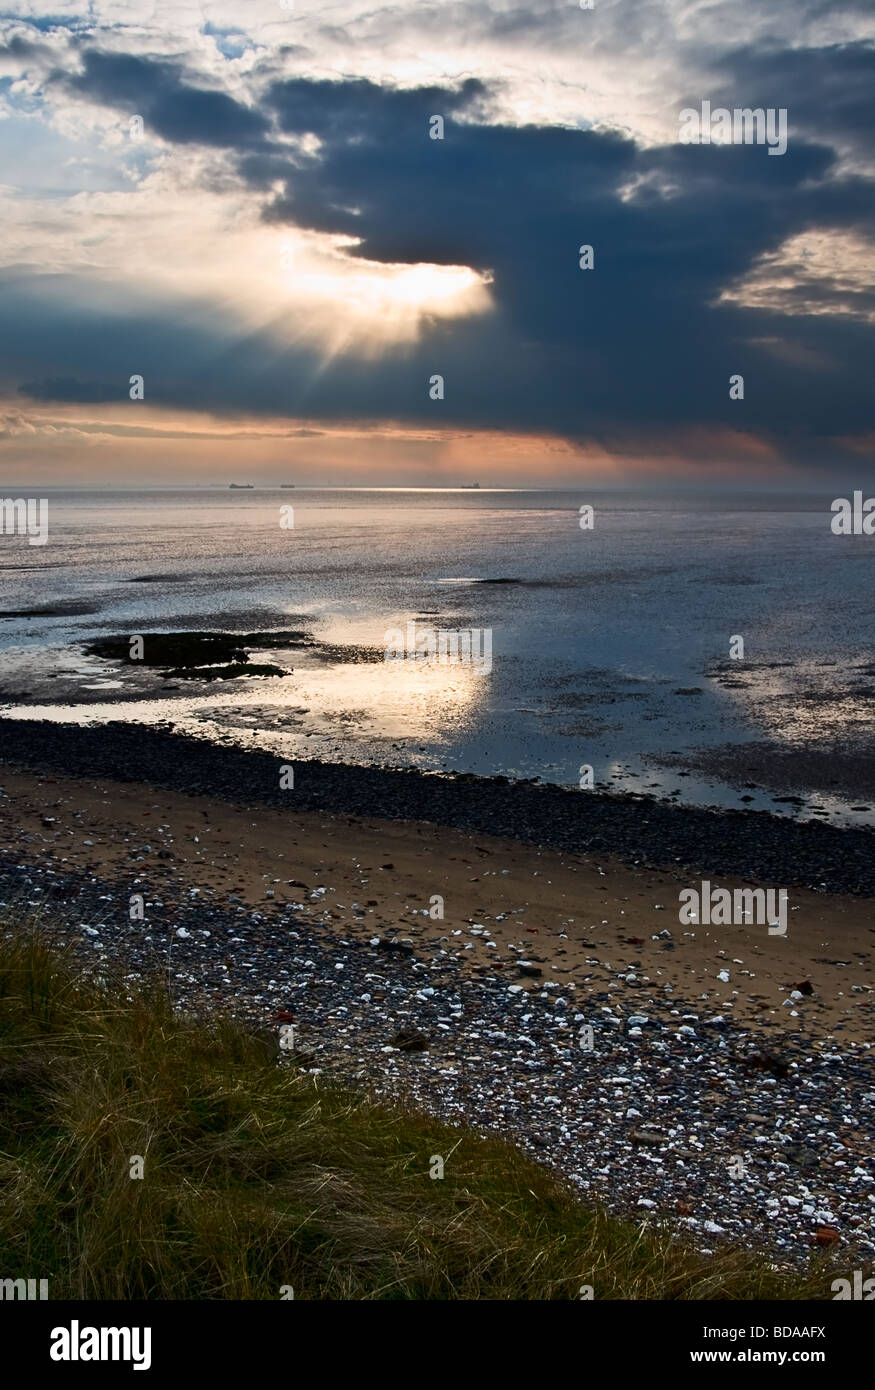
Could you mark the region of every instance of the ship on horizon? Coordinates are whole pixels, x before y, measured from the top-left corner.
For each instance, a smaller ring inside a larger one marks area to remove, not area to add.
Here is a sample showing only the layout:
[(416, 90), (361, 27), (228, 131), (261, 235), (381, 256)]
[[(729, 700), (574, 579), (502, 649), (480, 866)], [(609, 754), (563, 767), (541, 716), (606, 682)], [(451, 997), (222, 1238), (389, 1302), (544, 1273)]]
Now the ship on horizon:
[(242, 484), (233, 483), (229, 484), (229, 489), (250, 489), (254, 488), (254, 484)]
[(470, 484), (464, 485), (463, 483), (462, 488), (466, 490), (475, 489), (481, 488), (479, 482), (475, 482)]

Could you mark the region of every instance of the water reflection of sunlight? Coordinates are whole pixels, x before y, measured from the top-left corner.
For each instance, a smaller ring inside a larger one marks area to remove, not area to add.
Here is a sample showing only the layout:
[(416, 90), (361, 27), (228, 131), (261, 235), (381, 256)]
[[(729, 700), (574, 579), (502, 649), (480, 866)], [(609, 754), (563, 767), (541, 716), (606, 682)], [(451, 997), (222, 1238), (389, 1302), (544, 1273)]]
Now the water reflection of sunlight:
[(740, 665), (739, 677), (745, 681), (743, 685), (726, 687), (719, 683), (713, 688), (730, 703), (743, 706), (746, 719), (772, 740), (794, 745), (815, 744), (857, 736), (871, 725), (872, 699), (863, 692), (855, 693), (851, 674), (845, 666), (818, 667), (811, 665), (801, 670), (778, 670)]
[[(683, 769), (683, 805), (712, 809), (734, 809), (767, 812), (772, 815), (797, 821), (821, 821), (837, 827), (875, 826), (875, 811), (852, 810), (853, 798), (825, 794), (821, 791), (800, 794), (800, 804), (787, 805), (776, 802), (778, 791), (770, 787), (756, 787), (748, 781), (741, 786), (701, 772)], [(661, 800), (670, 799), (672, 790), (678, 786), (679, 769), (673, 767), (665, 771), (653, 763), (634, 758), (629, 763), (609, 762), (596, 769), (596, 786), (604, 789)], [(828, 813), (825, 817), (814, 812)]]
[(446, 740), (473, 721), (488, 695), (490, 677), (473, 666), (370, 662), (296, 668), (290, 677), (258, 679), (244, 689), (193, 696), (71, 705), (49, 704), (2, 708), (6, 717), (80, 724), (105, 723), (120, 719), (143, 724), (173, 723), (177, 731), (205, 734), (218, 730), (241, 744), (285, 752), (306, 742), (309, 732), (325, 735), (349, 733), (377, 739), (391, 739), (433, 744)]

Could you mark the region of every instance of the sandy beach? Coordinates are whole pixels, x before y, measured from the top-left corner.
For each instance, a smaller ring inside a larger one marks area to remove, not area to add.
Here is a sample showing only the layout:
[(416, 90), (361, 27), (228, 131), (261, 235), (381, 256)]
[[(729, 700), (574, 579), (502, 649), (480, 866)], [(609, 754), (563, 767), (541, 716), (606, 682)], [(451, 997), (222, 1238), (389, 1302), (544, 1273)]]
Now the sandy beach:
[[(221, 902), (230, 896), (255, 908), (290, 909), (347, 935), (401, 934), (422, 951), (444, 942), (468, 973), (496, 972), (516, 981), (521, 958), (539, 969), (523, 979), (524, 989), (539, 990), (541, 978), (569, 984), (593, 997), (620, 977), (629, 1009), (661, 990), (700, 1007), (731, 1013), (736, 1023), (784, 1032), (829, 1036), (836, 1030), (859, 1042), (872, 1038), (875, 934), (869, 899), (797, 889), (792, 893), (787, 937), (772, 935), (757, 925), (683, 927), (678, 921), (678, 897), (691, 875), (631, 866), (614, 855), (573, 856), (483, 834), (409, 821), (394, 822), (295, 810), (252, 809), (143, 786), (11, 772), (4, 767), (0, 827), (3, 843), (27, 860), (117, 881), (123, 893), (133, 874), (153, 892), (197, 890), (204, 899)], [(788, 995), (803, 980), (814, 990), (787, 1007)], [(443, 900), (443, 918), (430, 916), (434, 894)], [(141, 845), (156, 842), (145, 855)]]
[[(316, 1075), (336, 1075), (441, 1116), (507, 1135), (609, 1208), (677, 1222), (706, 1248), (713, 1240), (762, 1240), (783, 1260), (802, 1261), (817, 1244), (839, 1243), (870, 1259), (875, 1178), (871, 1156), (873, 987), (871, 895), (814, 889), (835, 844), (849, 847), (831, 869), (837, 883), (865, 874), (858, 832), (792, 825), (758, 813), (718, 815), (617, 798), (578, 802), (579, 838), (603, 841), (614, 816), (617, 852), (563, 849), (562, 804), (537, 788), (459, 778), (441, 804), (431, 777), (302, 765), (283, 809), (258, 756), (130, 727), (70, 730), (14, 726), (0, 768), (0, 883), (5, 904), (37, 913), (52, 935), (98, 976), (120, 967), (131, 979), (162, 973), (178, 1007), (203, 1014), (230, 1012), (258, 1030), (278, 1055), (279, 1027), (292, 1023), (295, 1060)], [(714, 870), (703, 856), (711, 843), (739, 870), (755, 856), (789, 866), (787, 936), (770, 935), (764, 925), (682, 925), (678, 895), (704, 877), (731, 889), (757, 880)], [(504, 825), (506, 797), (517, 797), (518, 836), (471, 827), (491, 806)], [(402, 814), (408, 805), (431, 805), (434, 820)], [(639, 824), (647, 858), (621, 830)], [(689, 854), (682, 867), (675, 852), (687, 822)], [(378, 814), (359, 814), (366, 789)], [(116, 766), (125, 780), (93, 769)]]

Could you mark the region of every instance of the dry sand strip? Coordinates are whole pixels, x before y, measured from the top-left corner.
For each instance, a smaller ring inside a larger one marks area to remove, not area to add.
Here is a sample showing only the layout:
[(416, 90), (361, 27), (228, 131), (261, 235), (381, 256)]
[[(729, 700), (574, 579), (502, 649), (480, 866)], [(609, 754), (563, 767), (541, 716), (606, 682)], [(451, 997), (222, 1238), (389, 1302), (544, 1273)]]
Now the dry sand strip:
[[(740, 1026), (870, 1041), (875, 1010), (874, 927), (871, 899), (790, 889), (787, 937), (770, 935), (765, 925), (682, 925), (678, 920), (679, 892), (701, 882), (689, 875), (627, 864), (615, 858), (575, 856), (468, 831), (408, 821), (367, 820), (295, 810), (254, 809), (137, 784), (43, 776), (1, 768), (0, 845), (20, 859), (93, 873), (118, 881), (120, 893), (143, 891), (201, 889), (217, 902), (229, 895), (251, 905), (293, 906), (297, 915), (332, 927), (351, 938), (401, 934), (419, 951), (429, 951), (444, 937), (470, 973), (493, 973), (534, 990), (551, 981), (593, 997), (611, 987), (618, 1011), (639, 1012), (658, 993), (731, 1017)], [(714, 877), (714, 886), (736, 888), (743, 882)]]

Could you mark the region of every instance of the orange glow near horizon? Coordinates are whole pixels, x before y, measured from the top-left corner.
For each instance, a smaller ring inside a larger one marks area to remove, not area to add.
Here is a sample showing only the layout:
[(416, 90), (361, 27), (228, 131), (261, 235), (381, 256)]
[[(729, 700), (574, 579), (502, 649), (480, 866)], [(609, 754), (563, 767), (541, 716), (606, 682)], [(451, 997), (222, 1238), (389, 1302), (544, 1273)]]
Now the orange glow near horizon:
[[(72, 404), (24, 406), (17, 400), (0, 403), (0, 468), (10, 483), (27, 479), (50, 485), (200, 484), (236, 482), (394, 486), (455, 486), (476, 481), (483, 486), (560, 486), (585, 482), (620, 485), (627, 480), (727, 481), (736, 478), (785, 480), (794, 471), (768, 440), (748, 432), (700, 427), (640, 435), (629, 432), (597, 442), (568, 440), (558, 435), (514, 433), (491, 429), (413, 428), (392, 421), (328, 424), (312, 419), (246, 418), (219, 419), (207, 413), (173, 411), (121, 401), (99, 406)], [(843, 439), (843, 449), (853, 453), (855, 441)]]

